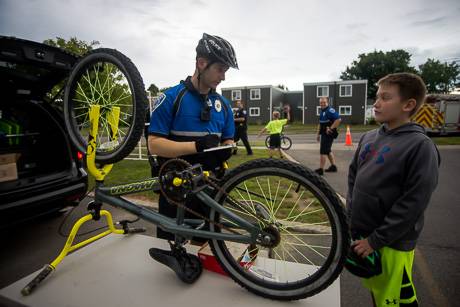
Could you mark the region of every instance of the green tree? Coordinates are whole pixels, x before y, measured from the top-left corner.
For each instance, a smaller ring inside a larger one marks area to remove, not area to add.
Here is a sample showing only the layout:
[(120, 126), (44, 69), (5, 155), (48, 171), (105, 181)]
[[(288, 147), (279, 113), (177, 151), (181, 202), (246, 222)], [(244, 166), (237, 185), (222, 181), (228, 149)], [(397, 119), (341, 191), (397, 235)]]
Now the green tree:
[(159, 92), (159, 91), (158, 87), (154, 84), (152, 83), (148, 88), (147, 90), (149, 91), (152, 97), (156, 96)]
[(288, 91), (288, 87), (282, 84), (279, 84), (277, 87), (284, 90)]
[[(61, 37), (57, 37), (54, 39), (47, 39), (42, 42), (45, 44), (62, 49), (76, 55), (81, 56), (94, 49), (94, 47), (100, 44), (99, 42), (94, 40), (88, 43), (87, 41), (79, 40), (75, 37), (71, 37), (68, 41)], [(50, 99), (52, 103), (57, 104), (55, 105), (60, 106), (58, 102), (56, 103), (56, 99), (62, 99), (63, 90), (66, 80), (63, 80), (56, 85), (55, 85), (51, 91), (47, 95), (48, 99)]]
[(349, 80), (368, 79), (368, 98), (374, 98), (377, 90), (376, 82), (387, 74), (399, 72), (409, 72), (416, 73), (416, 69), (410, 65), (411, 54), (406, 51), (401, 49), (385, 52), (381, 51), (375, 51), (368, 53), (364, 53), (359, 55), (357, 60), (354, 60), (342, 73), (340, 78), (343, 80)]
[(51, 46), (60, 48), (77, 55), (81, 56), (94, 49), (94, 47), (100, 44), (99, 41), (94, 40), (88, 43), (87, 41), (79, 40), (75, 37), (71, 37), (68, 41), (60, 37), (56, 37), (56, 39), (47, 39), (43, 41), (43, 43)]
[(172, 87), (163, 87), (165, 88), (161, 88), (159, 91), (159, 92), (163, 93)]
[(446, 62), (442, 63), (438, 60), (433, 59), (429, 58), (425, 63), (419, 66), (419, 73), (422, 78), (425, 82), (429, 93), (448, 93), (455, 88), (457, 80), (460, 76), (460, 66), (454, 62), (449, 64)]

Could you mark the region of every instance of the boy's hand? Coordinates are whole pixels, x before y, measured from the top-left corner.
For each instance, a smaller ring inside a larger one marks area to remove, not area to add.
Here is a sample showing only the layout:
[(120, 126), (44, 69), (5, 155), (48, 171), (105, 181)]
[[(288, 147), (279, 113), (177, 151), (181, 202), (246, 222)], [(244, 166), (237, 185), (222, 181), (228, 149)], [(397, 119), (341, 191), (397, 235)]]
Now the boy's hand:
[(370, 245), (367, 239), (363, 239), (361, 240), (357, 240), (352, 243), (352, 246), (355, 253), (361, 257), (364, 258), (366, 257), (374, 251), (374, 250)]

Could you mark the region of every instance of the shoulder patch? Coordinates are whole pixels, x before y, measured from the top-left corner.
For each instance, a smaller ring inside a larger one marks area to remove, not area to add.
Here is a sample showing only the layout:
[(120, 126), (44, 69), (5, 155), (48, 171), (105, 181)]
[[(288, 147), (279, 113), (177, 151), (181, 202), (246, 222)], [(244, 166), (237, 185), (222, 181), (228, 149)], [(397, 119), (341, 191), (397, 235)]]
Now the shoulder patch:
[(152, 109), (152, 113), (153, 112), (165, 101), (166, 97), (167, 96), (163, 93), (155, 99), (153, 103)]
[(217, 112), (221, 112), (222, 109), (222, 105), (220, 100), (218, 99), (216, 99), (214, 103), (214, 106)]
[(331, 113), (335, 113), (336, 112), (334, 108), (330, 108), (329, 111)]
[(245, 116), (247, 114), (246, 110), (243, 110), (242, 112)]

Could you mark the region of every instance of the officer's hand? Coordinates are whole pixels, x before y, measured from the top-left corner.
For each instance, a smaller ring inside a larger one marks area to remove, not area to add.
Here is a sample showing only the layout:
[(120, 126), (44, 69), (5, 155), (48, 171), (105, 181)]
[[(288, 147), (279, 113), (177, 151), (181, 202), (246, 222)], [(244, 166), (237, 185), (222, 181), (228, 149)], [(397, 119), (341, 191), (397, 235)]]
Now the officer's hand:
[(198, 152), (202, 152), (206, 149), (207, 149), (219, 146), (220, 137), (214, 134), (209, 134), (203, 137), (202, 137), (196, 141), (195, 142), (196, 151)]

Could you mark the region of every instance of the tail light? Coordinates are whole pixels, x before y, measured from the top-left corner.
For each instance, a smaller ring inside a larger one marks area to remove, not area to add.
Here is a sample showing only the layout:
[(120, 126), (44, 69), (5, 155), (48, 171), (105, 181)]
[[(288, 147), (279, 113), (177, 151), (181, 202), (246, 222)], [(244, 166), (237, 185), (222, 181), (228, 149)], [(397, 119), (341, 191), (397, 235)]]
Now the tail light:
[(77, 159), (80, 161), (82, 161), (84, 156), (83, 153), (78, 151), (77, 154)]

